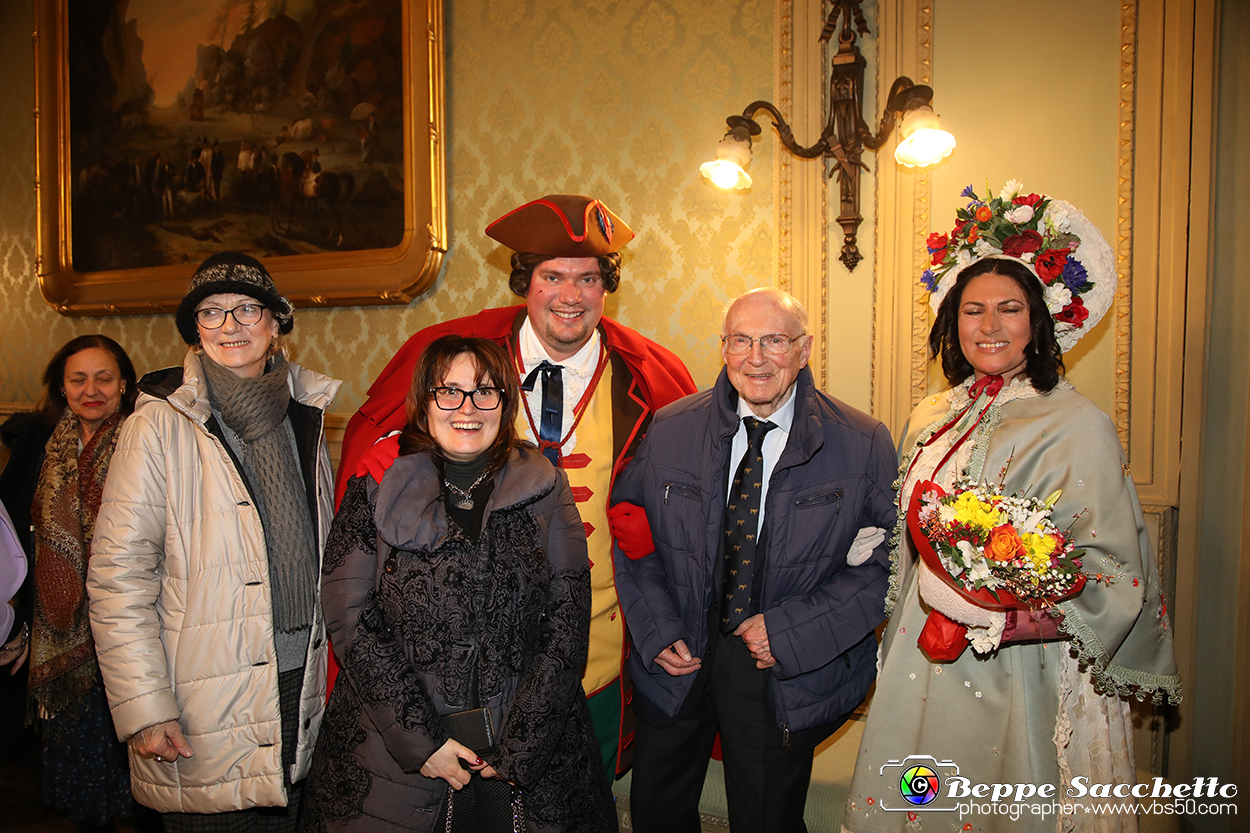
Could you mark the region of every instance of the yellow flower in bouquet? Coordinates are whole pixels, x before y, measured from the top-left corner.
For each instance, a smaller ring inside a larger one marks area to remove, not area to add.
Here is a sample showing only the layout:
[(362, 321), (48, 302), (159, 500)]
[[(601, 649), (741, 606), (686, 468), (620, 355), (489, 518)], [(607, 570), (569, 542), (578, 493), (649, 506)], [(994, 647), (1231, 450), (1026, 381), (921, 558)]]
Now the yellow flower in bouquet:
[(1045, 571), (1049, 566), (1053, 555), (1058, 545), (1054, 537), (1050, 535), (1029, 532), (1022, 536), (1023, 541), (1027, 556), (1034, 566), (1035, 570), (1040, 573)]
[(952, 504), (954, 511), (953, 520), (970, 527), (988, 532), (1001, 523), (1001, 514), (996, 506), (983, 501), (972, 491), (966, 491), (959, 494)]

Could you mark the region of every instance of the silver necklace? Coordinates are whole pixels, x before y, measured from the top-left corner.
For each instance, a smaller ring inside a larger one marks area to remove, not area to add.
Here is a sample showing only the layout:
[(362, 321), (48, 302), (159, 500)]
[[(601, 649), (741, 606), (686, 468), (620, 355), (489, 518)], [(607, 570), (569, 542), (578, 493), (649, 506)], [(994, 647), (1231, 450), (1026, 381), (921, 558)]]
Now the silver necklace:
[(488, 471), (484, 471), (471, 485), (468, 490), (464, 490), (458, 487), (445, 478), (444, 482), (449, 489), (461, 496), (461, 499), (454, 504), (459, 509), (468, 511), (473, 509), (475, 505), (471, 495), (472, 490), (476, 488), (487, 476)]

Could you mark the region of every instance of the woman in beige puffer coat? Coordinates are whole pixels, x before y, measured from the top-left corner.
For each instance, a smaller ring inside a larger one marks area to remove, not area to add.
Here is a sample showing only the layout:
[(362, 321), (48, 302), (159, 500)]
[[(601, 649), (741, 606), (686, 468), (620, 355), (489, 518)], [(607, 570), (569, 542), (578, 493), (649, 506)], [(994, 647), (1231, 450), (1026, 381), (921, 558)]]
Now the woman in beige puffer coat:
[(277, 292), (262, 265), (244, 255), (224, 253), (202, 264), (178, 313), (179, 327), (191, 347), (183, 366), (146, 375), (136, 412), (121, 434), (98, 518), (88, 579), (93, 631), (115, 727), (129, 744), (134, 795), (141, 803), (163, 812), (167, 831), (247, 829), (253, 808), (286, 808), (279, 829), (295, 826), (300, 782), (307, 772), (324, 705), (327, 650), (318, 591), (321, 552), (332, 516), (332, 479), (322, 417), (341, 383), (286, 361), (277, 347), (292, 325), (291, 304)]

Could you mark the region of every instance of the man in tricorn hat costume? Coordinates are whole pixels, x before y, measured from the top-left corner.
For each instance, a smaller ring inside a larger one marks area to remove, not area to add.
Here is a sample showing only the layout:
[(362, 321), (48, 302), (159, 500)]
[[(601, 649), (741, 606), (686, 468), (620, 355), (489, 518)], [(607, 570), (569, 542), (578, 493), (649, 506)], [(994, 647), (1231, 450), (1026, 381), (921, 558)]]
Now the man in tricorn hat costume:
[[(603, 315), (604, 300), (619, 284), (620, 249), (634, 237), (632, 230), (600, 201), (582, 195), (550, 195), (518, 207), (489, 225), (486, 234), (513, 250), (509, 286), (526, 304), (494, 309), (426, 328), (409, 339), (370, 388), (367, 401), (351, 419), (344, 438), (337, 490), (340, 499), (350, 476), (372, 472), (377, 478), (397, 452), (397, 439), (377, 442), (405, 425), (404, 403), (418, 358), (431, 341), (449, 333), (490, 338), (508, 349), (523, 383), (525, 400), (518, 416), (520, 431), (568, 474), (586, 531), (592, 570), (592, 614), (589, 656), (583, 682), (608, 775), (627, 770), (633, 731), (630, 682), (622, 674), (629, 645), (614, 586), (607, 501), (612, 481), (634, 454), (656, 410), (697, 389), (677, 355)], [(618, 535), (645, 534), (645, 530), (616, 529)]]

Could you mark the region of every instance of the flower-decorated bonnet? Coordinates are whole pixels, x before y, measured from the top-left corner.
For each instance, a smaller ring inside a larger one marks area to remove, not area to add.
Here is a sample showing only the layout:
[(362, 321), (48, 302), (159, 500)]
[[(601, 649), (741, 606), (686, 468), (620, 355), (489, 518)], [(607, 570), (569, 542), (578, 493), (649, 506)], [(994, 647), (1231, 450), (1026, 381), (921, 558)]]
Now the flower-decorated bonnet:
[(935, 313), (965, 267), (988, 257), (1004, 257), (1022, 261), (1043, 285), (1043, 297), (1053, 319), (1055, 335), (1061, 351), (1066, 352), (1099, 322), (1113, 303), (1117, 278), (1112, 249), (1098, 229), (1073, 205), (1046, 195), (1024, 194), (1021, 183), (1011, 179), (994, 199), (980, 199), (969, 184), (960, 194), (970, 200), (967, 206), (957, 210), (957, 223), (950, 233), (931, 233), (926, 241), (932, 265), (922, 273), (921, 283), (930, 291), (930, 305)]

